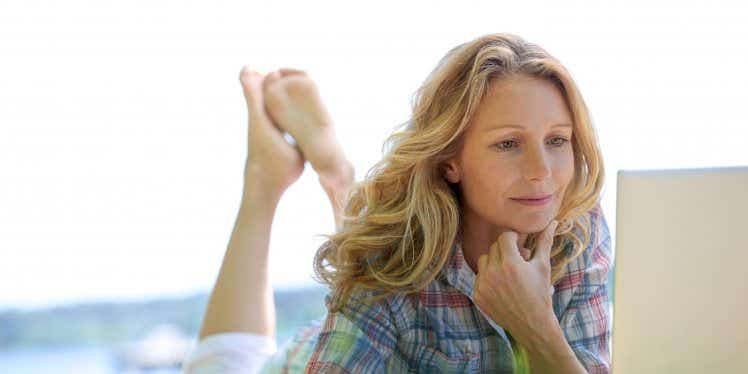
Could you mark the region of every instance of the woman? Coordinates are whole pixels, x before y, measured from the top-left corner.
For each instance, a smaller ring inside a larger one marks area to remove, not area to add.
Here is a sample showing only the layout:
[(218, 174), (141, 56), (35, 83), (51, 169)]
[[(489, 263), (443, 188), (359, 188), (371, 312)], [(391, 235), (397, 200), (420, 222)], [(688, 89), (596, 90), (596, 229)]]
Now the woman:
[[(601, 155), (592, 122), (578, 88), (561, 64), (541, 48), (507, 33), (483, 36), (451, 49), (425, 81), (415, 97), (412, 116), (404, 128), (390, 136), (385, 157), (370, 170), (365, 179), (348, 190), (353, 173), (334, 136), (334, 130), (313, 83), (304, 72), (284, 69), (265, 78), (244, 70), (242, 80), (250, 114), (249, 154), (246, 170), (244, 199), (224, 262), (206, 312), (197, 351), (186, 361), (185, 371), (200, 372), (242, 370), (264, 363), (264, 371), (351, 372), (464, 372), (605, 373), (610, 369), (607, 279), (611, 259), (609, 231), (598, 202), (604, 175)], [(264, 362), (274, 350), (274, 312), (267, 274), (267, 244), (274, 209), (283, 191), (302, 173), (305, 158), (311, 162), (331, 200), (338, 225), (315, 255), (315, 273), (331, 290), (325, 301), (329, 311), (323, 322), (302, 331), (289, 345)], [(274, 124), (296, 138), (297, 148), (287, 144)]]

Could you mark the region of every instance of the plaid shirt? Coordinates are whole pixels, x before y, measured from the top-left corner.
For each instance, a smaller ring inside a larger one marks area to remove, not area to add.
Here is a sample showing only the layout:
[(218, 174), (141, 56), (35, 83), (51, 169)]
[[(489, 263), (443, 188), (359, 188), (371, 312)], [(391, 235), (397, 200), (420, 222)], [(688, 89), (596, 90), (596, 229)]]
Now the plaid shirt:
[[(409, 295), (397, 294), (373, 305), (364, 305), (355, 294), (338, 313), (331, 313), (302, 330), (264, 365), (261, 372), (315, 372), (372, 373), (429, 372), (512, 373), (515, 368), (515, 360), (510, 342), (504, 329), (496, 324), (473, 303), (472, 294), (475, 275), (465, 261), (460, 244), (455, 242), (448, 264), (444, 267), (442, 275), (417, 294)], [(578, 258), (566, 265), (564, 276), (554, 284), (553, 309), (568, 342), (578, 359), (589, 373), (608, 373), (610, 369), (610, 350), (611, 326), (607, 280), (612, 260), (610, 235), (600, 205), (590, 211), (591, 233), (590, 245)], [(329, 294), (325, 301), (329, 304)]]

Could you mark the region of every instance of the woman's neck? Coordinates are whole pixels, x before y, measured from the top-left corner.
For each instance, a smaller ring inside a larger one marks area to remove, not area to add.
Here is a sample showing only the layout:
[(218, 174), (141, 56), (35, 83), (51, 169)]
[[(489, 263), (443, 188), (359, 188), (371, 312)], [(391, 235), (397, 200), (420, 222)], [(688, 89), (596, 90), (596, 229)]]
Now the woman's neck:
[[(478, 260), (482, 254), (488, 254), (490, 246), (496, 241), (500, 234), (510, 229), (500, 227), (484, 219), (469, 209), (463, 210), (462, 223), (458, 236), (462, 249), (464, 258), (472, 270), (477, 274), (478, 266)], [(524, 245), (527, 235), (520, 233), (518, 240), (518, 246)]]

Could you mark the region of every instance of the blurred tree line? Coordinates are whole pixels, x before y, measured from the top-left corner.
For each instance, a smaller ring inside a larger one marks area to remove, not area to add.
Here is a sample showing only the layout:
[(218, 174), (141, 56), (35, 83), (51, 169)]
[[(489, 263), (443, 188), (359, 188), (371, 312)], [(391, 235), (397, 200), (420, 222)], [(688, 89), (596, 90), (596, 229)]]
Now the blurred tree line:
[[(174, 324), (190, 337), (197, 337), (209, 296), (206, 292), (185, 297), (157, 299), (139, 302), (107, 302), (78, 304), (31, 311), (17, 310), (8, 310), (0, 311), (0, 350), (79, 345), (111, 345), (122, 342), (139, 340), (150, 330), (161, 324)], [(323, 301), (328, 289), (319, 286), (289, 290), (275, 290), (274, 295), (277, 317), (277, 338), (280, 342), (292, 336), (298, 328), (305, 326), (312, 320), (323, 317), (327, 311)]]

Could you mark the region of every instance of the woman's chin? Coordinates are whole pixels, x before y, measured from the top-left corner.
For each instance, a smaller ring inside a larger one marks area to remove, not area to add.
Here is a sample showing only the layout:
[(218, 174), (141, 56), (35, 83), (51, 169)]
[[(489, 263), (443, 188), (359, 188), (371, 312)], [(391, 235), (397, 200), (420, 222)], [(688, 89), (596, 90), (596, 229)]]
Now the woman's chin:
[(542, 232), (550, 223), (553, 219), (553, 217), (547, 218), (543, 217), (545, 218), (533, 220), (528, 221), (516, 226), (518, 232), (523, 233), (529, 234)]

